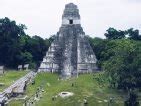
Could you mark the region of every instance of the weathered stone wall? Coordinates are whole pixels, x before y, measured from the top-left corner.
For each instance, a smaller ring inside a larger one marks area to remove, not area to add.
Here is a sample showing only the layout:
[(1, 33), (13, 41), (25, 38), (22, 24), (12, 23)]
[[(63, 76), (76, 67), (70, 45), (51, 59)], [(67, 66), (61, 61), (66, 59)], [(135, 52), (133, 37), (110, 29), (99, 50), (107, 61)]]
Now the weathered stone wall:
[[(94, 53), (82, 28), (80, 22), (80, 17), (79, 12), (76, 5), (75, 5), (71, 3), (67, 5), (64, 11), (62, 25), (59, 30), (59, 31), (55, 37), (55, 39), (49, 48), (47, 53), (43, 60), (43, 61), (40, 66), (39, 71), (52, 72), (56, 72), (60, 73), (63, 77), (69, 77), (78, 75), (80, 73), (87, 73), (95, 71), (97, 69), (96, 65), (96, 61), (97, 61)], [(69, 20), (70, 18), (73, 19), (73, 24), (69, 24)], [(75, 22), (74, 20), (76, 20), (76, 24)]]
[(70, 18), (63, 18), (62, 23), (62, 25), (69, 25), (69, 21), (72, 20), (73, 20), (73, 24), (80, 24), (80, 19), (75, 19), (74, 17), (74, 20), (71, 16)]
[(61, 27), (59, 32), (54, 41), (51, 45), (46, 55), (43, 60), (39, 69), (39, 71), (53, 72), (57, 72), (61, 73), (62, 76), (66, 76), (68, 77), (77, 75), (79, 73), (87, 73), (92, 72), (97, 69), (96, 65), (96, 61), (97, 61), (94, 53), (89, 43), (81, 26), (79, 25), (70, 25), (72, 26), (66, 25), (65, 27), (65, 25)]

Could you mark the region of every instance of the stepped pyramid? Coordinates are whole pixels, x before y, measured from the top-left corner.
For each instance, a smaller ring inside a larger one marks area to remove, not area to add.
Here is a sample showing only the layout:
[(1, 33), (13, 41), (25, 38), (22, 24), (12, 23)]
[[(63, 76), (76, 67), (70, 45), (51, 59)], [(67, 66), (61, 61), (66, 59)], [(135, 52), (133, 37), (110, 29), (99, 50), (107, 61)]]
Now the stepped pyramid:
[(97, 69), (96, 64), (97, 59), (96, 58), (94, 53), (89, 43), (88, 39), (83, 30), (81, 26), (80, 19), (79, 11), (76, 5), (72, 3), (70, 3), (66, 5), (65, 8), (62, 18), (62, 25), (59, 30), (59, 31), (55, 36), (55, 38), (48, 50), (45, 57), (44, 57), (38, 70), (40, 72), (44, 71), (45, 72), (56, 72), (60, 73), (63, 77), (67, 77), (76, 76), (80, 73), (89, 73), (94, 71)]

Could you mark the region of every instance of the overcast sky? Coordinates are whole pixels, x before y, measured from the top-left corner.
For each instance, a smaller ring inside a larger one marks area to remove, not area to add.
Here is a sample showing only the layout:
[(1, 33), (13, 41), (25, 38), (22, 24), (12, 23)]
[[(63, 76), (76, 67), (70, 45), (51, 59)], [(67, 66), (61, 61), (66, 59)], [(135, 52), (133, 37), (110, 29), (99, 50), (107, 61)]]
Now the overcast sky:
[(127, 29), (132, 27), (141, 30), (141, 0), (0, 0), (0, 18), (8, 17), (12, 20), (15, 20), (18, 24), (21, 23), (26, 25), (28, 29), (26, 32), (31, 36), (36, 35), (38, 35), (44, 38), (48, 38), (49, 36), (57, 33), (61, 24), (61, 19), (65, 5), (66, 4), (72, 2), (73, 2), (78, 5), (81, 17), (81, 21), (82, 27), (83, 27), (86, 34), (91, 36), (94, 37), (104, 37), (104, 34), (109, 27), (113, 27), (122, 30)]

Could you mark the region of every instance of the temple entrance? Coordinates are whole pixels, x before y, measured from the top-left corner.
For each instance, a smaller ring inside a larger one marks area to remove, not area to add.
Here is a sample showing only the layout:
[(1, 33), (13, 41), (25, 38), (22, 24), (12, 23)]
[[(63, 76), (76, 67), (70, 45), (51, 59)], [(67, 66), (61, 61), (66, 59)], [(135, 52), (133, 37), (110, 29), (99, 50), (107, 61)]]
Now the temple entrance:
[(73, 20), (69, 20), (69, 24), (73, 24)]

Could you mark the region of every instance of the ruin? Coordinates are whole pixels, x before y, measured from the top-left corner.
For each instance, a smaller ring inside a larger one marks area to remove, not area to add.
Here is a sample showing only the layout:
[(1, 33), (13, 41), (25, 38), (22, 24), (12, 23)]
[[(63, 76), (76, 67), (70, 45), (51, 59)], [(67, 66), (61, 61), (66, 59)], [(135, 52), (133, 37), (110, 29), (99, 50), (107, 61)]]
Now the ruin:
[(81, 27), (79, 11), (76, 4), (70, 3), (66, 5), (65, 8), (62, 18), (62, 24), (59, 30), (59, 31), (55, 36), (54, 40), (48, 50), (48, 51), (42, 61), (38, 70), (38, 72), (57, 72), (63, 77), (68, 77), (66, 78), (73, 76), (78, 76), (79, 73), (89, 73), (94, 72), (97, 68), (96, 64), (97, 60), (93, 50), (92, 49), (89, 43), (88, 38), (85, 34), (82, 27)]
[(4, 73), (4, 66), (0, 66), (0, 75), (3, 75)]

